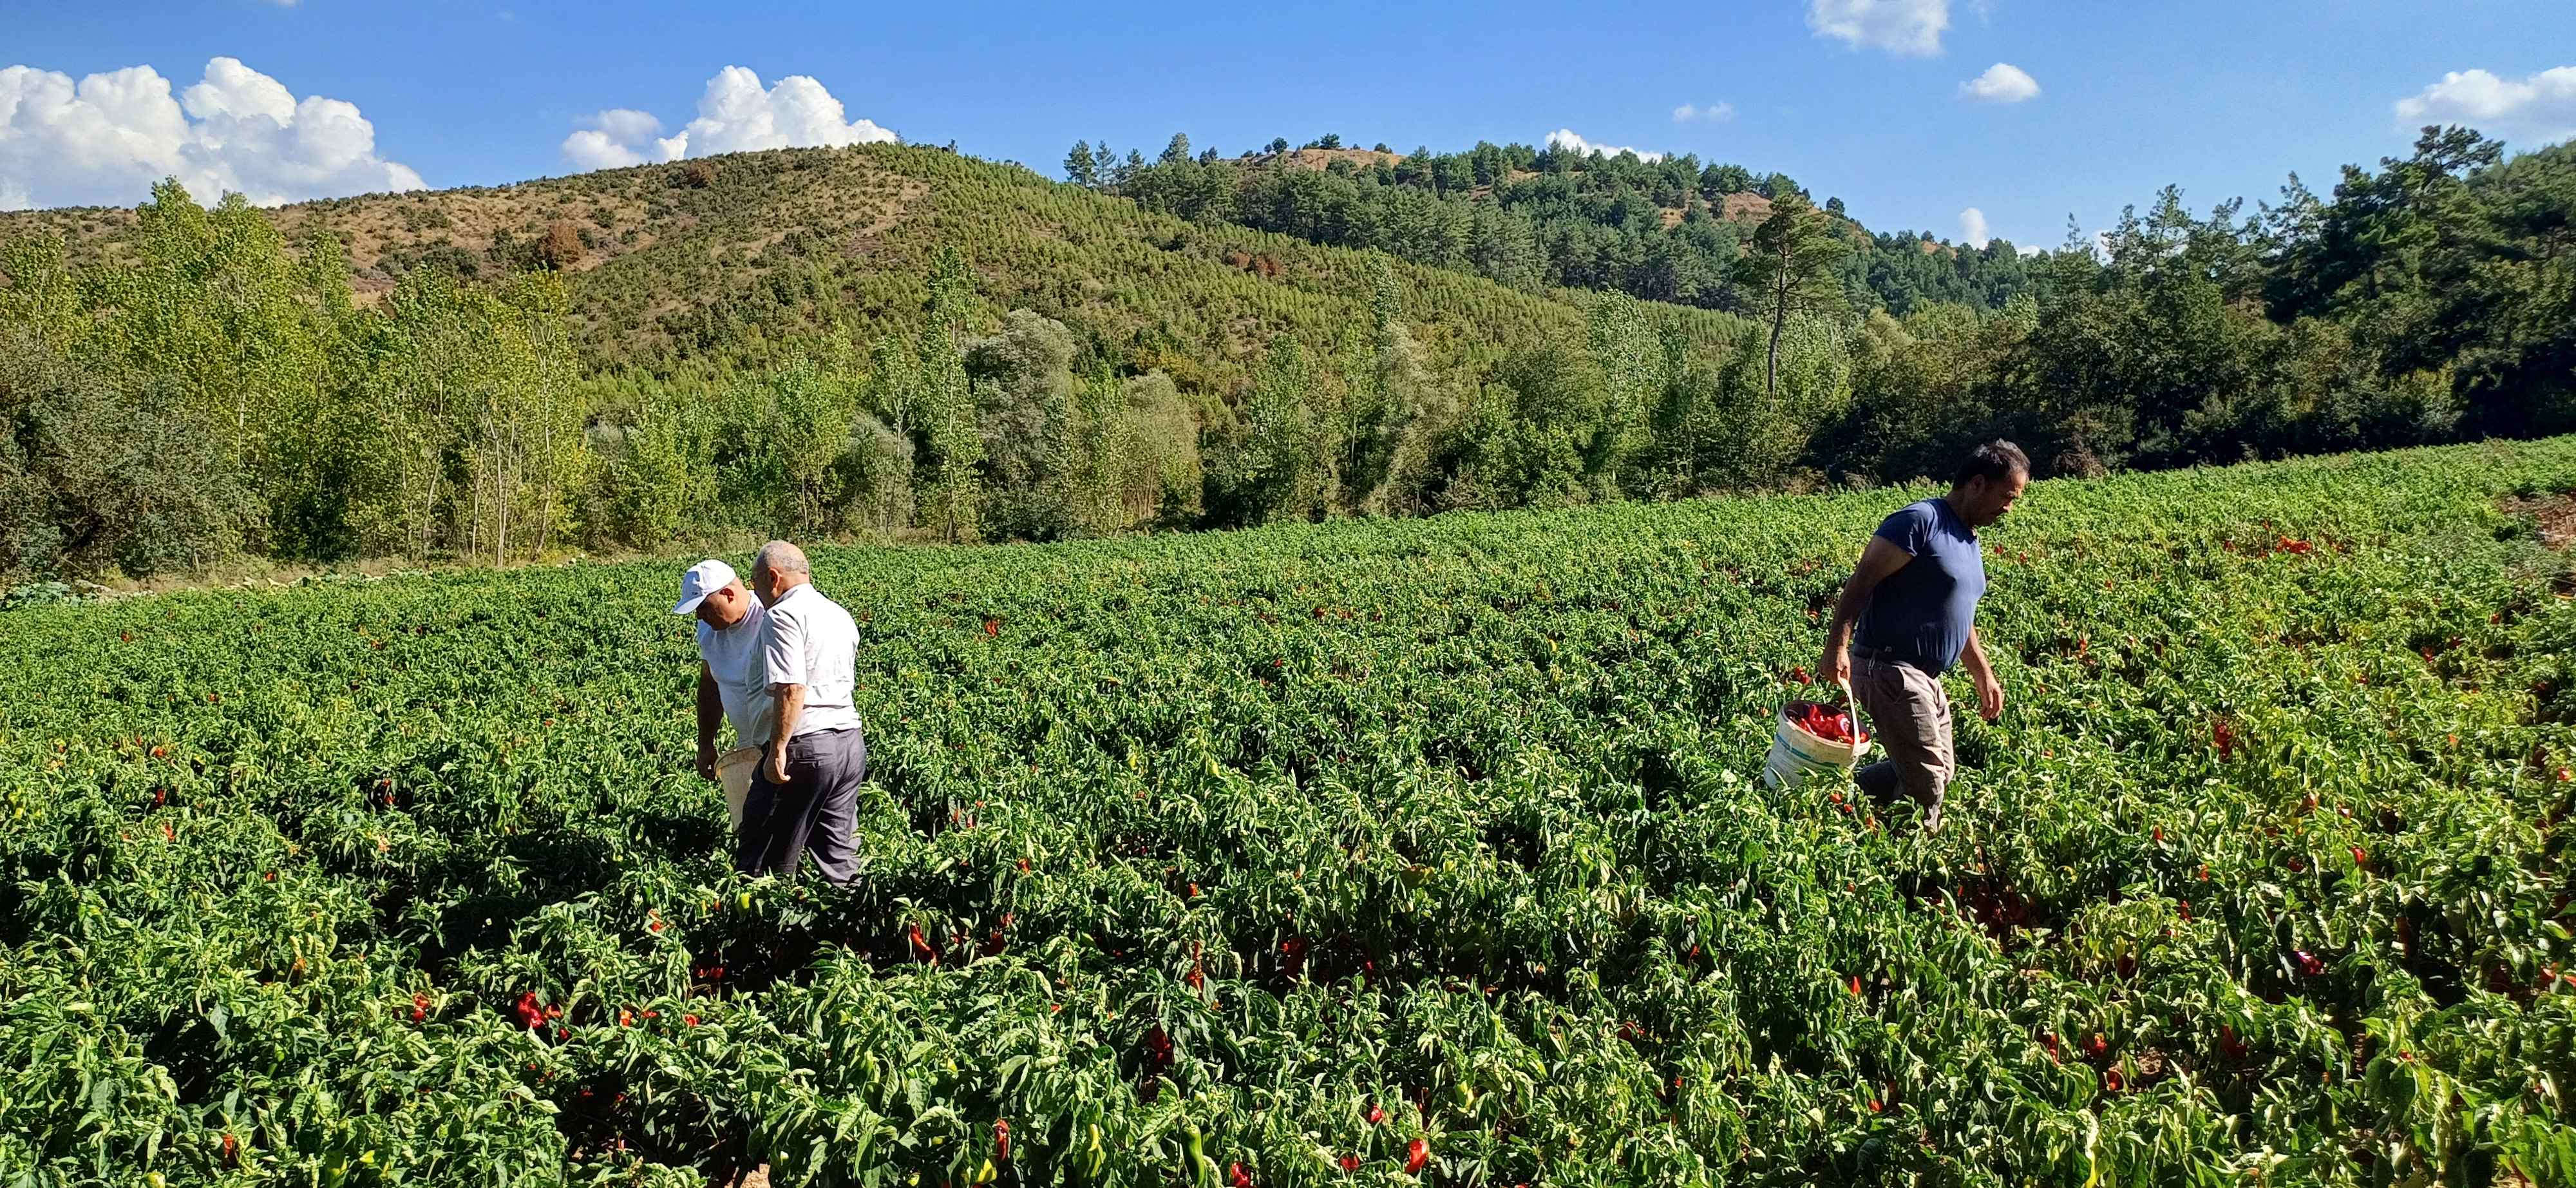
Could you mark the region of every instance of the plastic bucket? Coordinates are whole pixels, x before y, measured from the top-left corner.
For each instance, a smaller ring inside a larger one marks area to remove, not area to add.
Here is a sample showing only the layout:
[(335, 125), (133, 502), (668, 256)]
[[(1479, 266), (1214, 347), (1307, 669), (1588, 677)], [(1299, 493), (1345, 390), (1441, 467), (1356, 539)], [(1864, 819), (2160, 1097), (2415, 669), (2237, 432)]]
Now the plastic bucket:
[[(1865, 734), (1850, 743), (1826, 738), (1808, 731), (1791, 716), (1793, 707), (1801, 703), (1793, 702), (1782, 706), (1778, 712), (1774, 741), (1766, 760), (1764, 782), (1773, 787), (1798, 783), (1814, 773), (1829, 771), (1846, 776), (1870, 747), (1871, 739)], [(1846, 711), (1852, 713), (1857, 729), (1858, 715), (1847, 686), (1843, 686)]]
[(763, 749), (758, 747), (743, 747), (725, 752), (717, 761), (717, 774), (725, 793), (731, 826), (737, 830), (741, 829), (747, 794)]

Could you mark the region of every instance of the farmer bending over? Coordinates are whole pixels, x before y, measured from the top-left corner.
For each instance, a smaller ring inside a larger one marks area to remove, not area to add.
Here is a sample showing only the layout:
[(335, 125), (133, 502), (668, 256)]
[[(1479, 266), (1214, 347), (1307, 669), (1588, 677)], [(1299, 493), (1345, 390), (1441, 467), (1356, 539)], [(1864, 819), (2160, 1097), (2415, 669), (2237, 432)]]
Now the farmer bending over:
[(748, 793), (736, 856), (739, 871), (793, 875), (808, 848), (824, 878), (835, 883), (847, 882), (856, 872), (853, 838), (858, 792), (865, 773), (865, 743), (853, 700), (857, 631), (851, 615), (812, 586), (808, 560), (794, 544), (773, 540), (758, 550), (753, 569), (754, 584), (768, 608), (764, 662), (768, 690), (775, 699), (775, 726)]
[(1987, 583), (1975, 529), (1995, 524), (2009, 511), (2028, 483), (2028, 460), (2018, 446), (1999, 440), (1977, 447), (1957, 470), (1949, 494), (1904, 506), (1882, 521), (1836, 603), (1820, 668), (1836, 682), (1848, 684), (1890, 757), (1855, 773), (1861, 789), (1880, 802), (1890, 801), (1900, 789), (1922, 806), (1924, 830), (1937, 833), (1947, 785), (1955, 771), (1950, 701), (1940, 679), (1963, 655), (1978, 694), (1981, 716), (1993, 721), (2002, 709), (2003, 693), (1974, 630), (1975, 610)]
[[(682, 575), (681, 596), (672, 613), (696, 617), (695, 637), (702, 661), (697, 687), (697, 770), (703, 778), (724, 782), (733, 825), (740, 829), (752, 762), (765, 752), (774, 732), (775, 706), (766, 675), (767, 613), (726, 562), (709, 558), (694, 565)], [(729, 720), (735, 731), (735, 750), (720, 756), (717, 746), (719, 727)]]

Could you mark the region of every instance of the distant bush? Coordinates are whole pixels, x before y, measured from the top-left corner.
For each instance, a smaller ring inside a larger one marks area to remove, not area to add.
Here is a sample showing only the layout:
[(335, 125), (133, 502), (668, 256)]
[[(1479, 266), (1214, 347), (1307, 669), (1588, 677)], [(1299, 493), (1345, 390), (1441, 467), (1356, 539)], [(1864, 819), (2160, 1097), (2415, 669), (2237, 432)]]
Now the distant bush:
[(570, 222), (558, 220), (550, 225), (535, 247), (534, 256), (539, 266), (561, 272), (582, 261), (586, 252), (581, 234)]

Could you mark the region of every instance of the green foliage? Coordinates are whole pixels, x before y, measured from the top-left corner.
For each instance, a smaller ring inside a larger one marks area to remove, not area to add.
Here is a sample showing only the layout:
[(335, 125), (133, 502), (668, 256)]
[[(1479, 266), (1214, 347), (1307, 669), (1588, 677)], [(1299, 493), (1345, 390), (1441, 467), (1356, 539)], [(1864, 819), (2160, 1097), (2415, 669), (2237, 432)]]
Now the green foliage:
[[(2576, 428), (2575, 150), (2513, 156), (2465, 129), (2434, 129), (2410, 158), (2349, 170), (2328, 201), (2296, 185), (2253, 218), (2229, 202), (2197, 215), (2170, 189), (2107, 233), (2038, 256), (1865, 231), (1777, 173), (1506, 145), (1384, 159), (1342, 151), (1217, 160), (1175, 137), (1155, 163), (1096, 141), (1067, 156), (1072, 186), (943, 150), (882, 145), (756, 153), (470, 192), (336, 200), (263, 213), (231, 199), (203, 209), (172, 184), (136, 211), (0, 215), (0, 331), (27, 342), (0, 464), (10, 571), (22, 577), (197, 565), (235, 550), (309, 562), (384, 555), (516, 563), (574, 547), (656, 548), (747, 532), (1045, 539), (1131, 530), (1893, 481), (1944, 471), (1968, 443), (2002, 434), (2023, 442), (2047, 473), (2082, 474)], [(132, 416), (132, 443), (73, 423)]]
[(849, 887), (731, 874), (721, 792), (688, 769), (690, 633), (668, 608), (670, 563), (437, 573), (8, 610), (0, 644), (21, 670), (0, 719), (0, 1164), (25, 1183), (702, 1184), (764, 1162), (774, 1184), (1160, 1184), (1243, 1174), (1255, 1184), (1908, 1185), (2568, 1183), (2576, 1000), (2559, 837), (2570, 804), (2565, 565), (2497, 502), (2576, 484), (2576, 439), (2042, 483), (1988, 537), (1984, 639), (2008, 695), (1999, 721), (1959, 720), (1962, 773), (1938, 837), (1831, 786), (1763, 787), (1760, 758), (1856, 544), (1908, 491), (1710, 501), (983, 549), (813, 549), (818, 586), (865, 620), (856, 683), (873, 759)]

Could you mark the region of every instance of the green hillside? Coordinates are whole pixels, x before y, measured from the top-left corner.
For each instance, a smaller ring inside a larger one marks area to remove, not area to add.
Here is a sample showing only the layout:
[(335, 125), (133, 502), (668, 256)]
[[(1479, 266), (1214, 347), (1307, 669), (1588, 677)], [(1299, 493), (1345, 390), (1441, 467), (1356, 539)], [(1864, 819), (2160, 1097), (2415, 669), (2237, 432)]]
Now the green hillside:
[[(1132, 371), (1164, 369), (1186, 393), (1230, 394), (1245, 384), (1260, 355), (1282, 334), (1326, 351), (1346, 327), (1366, 320), (1380, 269), (1390, 273), (1416, 337), (1439, 361), (1475, 362), (1581, 329), (1583, 293), (1520, 291), (1458, 273), (1237, 227), (1212, 227), (1138, 209), (1136, 203), (941, 149), (881, 144), (737, 154), (702, 162), (622, 169), (508, 185), (314, 201), (267, 212), (290, 244), (324, 230), (347, 243), (353, 285), (362, 298), (387, 292), (409, 271), (436, 267), (484, 281), (544, 263), (544, 240), (555, 225), (566, 225), (581, 247), (562, 267), (584, 362), (668, 370), (695, 361), (768, 363), (815, 335), (920, 328), (933, 256), (942, 245), (962, 251), (987, 307), (1031, 310), (1069, 325), (1099, 357)], [(133, 211), (63, 210), (0, 215), (0, 239), (43, 228), (70, 236), (79, 256), (114, 259), (131, 248)], [(1728, 339), (1743, 323), (1712, 311), (1658, 308), (1705, 345)]]
[(498, 187), (334, 200), (261, 211), (164, 187), (141, 208), (0, 215), (0, 581), (190, 570), (242, 554), (324, 564), (368, 556), (520, 562), (574, 549), (650, 549), (741, 537), (1027, 539), (1899, 482), (1942, 474), (1974, 442), (2009, 437), (2052, 476), (2576, 430), (2576, 147), (2522, 154), (2455, 127), (2427, 130), (2411, 156), (2348, 170), (2329, 196), (2295, 186), (2251, 219), (2232, 201), (2198, 214), (2170, 188), (2087, 246), (2024, 259), (2006, 245), (1965, 253), (1911, 235), (1879, 236), (1778, 173), (1485, 145), (1466, 153), (1278, 152), (1245, 159), (1132, 155), (1066, 183), (943, 150), (885, 145), (724, 156)]

